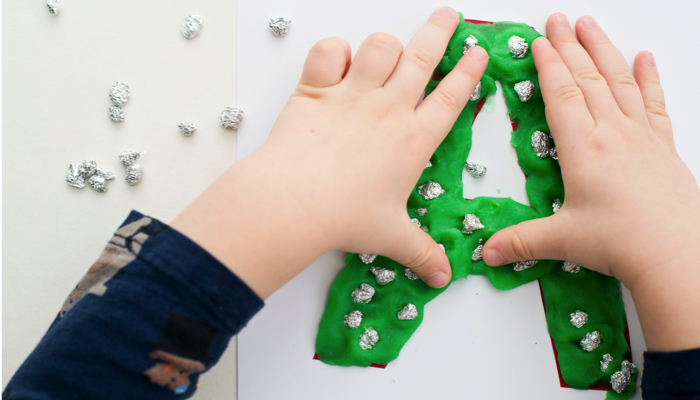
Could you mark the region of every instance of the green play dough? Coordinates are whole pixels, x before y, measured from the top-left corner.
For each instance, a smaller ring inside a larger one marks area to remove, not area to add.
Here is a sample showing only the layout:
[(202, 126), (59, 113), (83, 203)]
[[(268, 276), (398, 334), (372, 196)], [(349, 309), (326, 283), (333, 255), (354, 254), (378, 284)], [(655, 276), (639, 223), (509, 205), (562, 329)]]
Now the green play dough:
[[(584, 269), (575, 274), (563, 271), (561, 261), (541, 260), (532, 268), (515, 272), (513, 264), (492, 269), (482, 261), (472, 261), (472, 255), (481, 238), (484, 242), (497, 231), (523, 221), (550, 216), (555, 198), (564, 201), (564, 189), (558, 161), (550, 157), (541, 159), (530, 144), (534, 131), (549, 133), (537, 74), (531, 52), (521, 59), (512, 57), (507, 43), (511, 36), (520, 36), (530, 45), (540, 34), (525, 24), (505, 22), (490, 24), (475, 24), (462, 20), (450, 41), (444, 56), (427, 87), (428, 94), (433, 91), (441, 79), (451, 71), (463, 54), (463, 42), (471, 34), (491, 57), (481, 82), (481, 97), (469, 102), (431, 159), (432, 166), (425, 169), (408, 201), (408, 214), (429, 228), (429, 235), (444, 247), (452, 268), (452, 281), (474, 274), (486, 276), (494, 287), (506, 291), (539, 278), (543, 290), (549, 330), (555, 344), (564, 381), (572, 387), (583, 389), (602, 384), (610, 385), (610, 375), (620, 370), (621, 361), (630, 358), (630, 350), (624, 337), (626, 319), (619, 280)], [(431, 288), (421, 281), (408, 279), (401, 265), (385, 257), (378, 257), (367, 266), (356, 254), (347, 254), (346, 265), (332, 286), (317, 337), (316, 348), (318, 358), (328, 364), (346, 366), (384, 365), (397, 358), (401, 349), (421, 323), (425, 304), (445, 290)], [(470, 201), (463, 199), (463, 168), (471, 147), (472, 126), (480, 101), (496, 93), (496, 81), (501, 82), (511, 119), (518, 126), (510, 138), (523, 173), (527, 176), (526, 187), (530, 208), (507, 198), (478, 197)], [(376, 291), (369, 303), (355, 303), (350, 294), (364, 283), (371, 285)], [(597, 330), (602, 336), (600, 347), (590, 352), (583, 350), (579, 342), (586, 334)], [(426, 200), (417, 189), (428, 182), (438, 182), (445, 192), (437, 198)], [(523, 103), (514, 89), (515, 84), (526, 80), (533, 81), (535, 88), (531, 98)], [(371, 266), (393, 270), (396, 278), (382, 287), (370, 271)], [(470, 234), (463, 233), (463, 220), (467, 214), (475, 214), (485, 227)], [(371, 326), (380, 338), (373, 347), (365, 350), (359, 345), (360, 337)], [(362, 322), (355, 330), (345, 326), (343, 317), (356, 309), (362, 313)], [(419, 315), (414, 320), (398, 320), (397, 313), (409, 303), (416, 306)], [(588, 313), (588, 322), (579, 329), (571, 324), (569, 315), (578, 310)], [(609, 390), (607, 398), (626, 399), (634, 392), (636, 369), (629, 387), (620, 394)], [(600, 361), (607, 352), (614, 358), (605, 371), (600, 370)], [(428, 209), (424, 216), (417, 213), (420, 208)]]

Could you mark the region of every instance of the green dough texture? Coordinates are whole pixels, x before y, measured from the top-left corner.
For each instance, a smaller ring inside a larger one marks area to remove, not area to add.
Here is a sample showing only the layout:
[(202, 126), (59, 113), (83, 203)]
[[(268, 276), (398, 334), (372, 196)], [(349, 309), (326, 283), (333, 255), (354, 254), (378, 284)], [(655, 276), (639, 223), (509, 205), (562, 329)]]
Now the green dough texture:
[[(549, 332), (554, 341), (563, 378), (570, 387), (585, 389), (603, 384), (610, 388), (611, 375), (620, 370), (622, 361), (631, 359), (630, 350), (625, 339), (626, 319), (619, 280), (582, 268), (577, 274), (563, 271), (563, 261), (541, 260), (532, 268), (515, 272), (513, 264), (492, 269), (481, 260), (472, 261), (472, 256), (481, 239), (485, 243), (496, 231), (523, 221), (550, 216), (556, 199), (564, 202), (564, 188), (558, 161), (550, 157), (540, 158), (530, 143), (535, 130), (549, 134), (536, 68), (529, 48), (524, 58), (512, 58), (508, 43), (510, 37), (519, 35), (530, 46), (540, 34), (526, 24), (506, 22), (475, 24), (461, 20), (427, 88), (428, 93), (433, 91), (441, 79), (451, 71), (463, 54), (463, 43), (472, 34), (491, 57), (481, 82), (480, 99), (469, 102), (431, 159), (432, 166), (425, 169), (408, 201), (408, 214), (430, 229), (431, 238), (443, 245), (452, 267), (452, 281), (474, 274), (485, 275), (495, 288), (507, 291), (539, 278), (543, 292)], [(332, 286), (316, 340), (317, 357), (324, 362), (333, 365), (366, 367), (372, 364), (386, 364), (397, 358), (401, 349), (421, 323), (425, 304), (446, 290), (431, 288), (420, 280), (411, 280), (404, 273), (404, 267), (392, 260), (380, 256), (367, 265), (355, 254), (347, 254), (346, 265)], [(516, 151), (520, 168), (526, 176), (526, 190), (531, 208), (507, 198), (479, 197), (469, 201), (463, 198), (462, 172), (471, 147), (472, 125), (480, 103), (496, 92), (496, 79), (501, 83), (511, 119), (517, 126), (510, 141)], [(369, 303), (356, 303), (350, 294), (364, 283), (374, 287), (375, 293)], [(438, 182), (446, 193), (427, 201), (417, 189), (428, 182)], [(586, 352), (579, 344), (585, 335), (595, 330), (601, 334), (601, 343), (594, 351)], [(395, 271), (395, 280), (381, 286), (370, 271), (371, 266)], [(463, 220), (467, 214), (475, 214), (485, 227), (470, 234), (463, 233)], [(513, 86), (527, 79), (535, 85), (530, 100), (521, 101)], [(360, 345), (360, 336), (370, 327), (377, 331), (379, 339), (374, 346), (365, 350)], [(619, 394), (610, 389), (606, 398), (627, 399), (634, 393), (637, 370), (634, 369), (630, 386)], [(415, 305), (419, 315), (413, 320), (399, 320), (396, 314), (409, 303)], [(344, 316), (353, 311), (361, 311), (361, 324), (355, 330), (344, 325)], [(588, 313), (588, 321), (579, 329), (570, 322), (570, 314), (578, 310)], [(614, 357), (606, 370), (601, 370), (600, 363), (605, 353)], [(421, 208), (428, 209), (423, 216), (416, 211)]]

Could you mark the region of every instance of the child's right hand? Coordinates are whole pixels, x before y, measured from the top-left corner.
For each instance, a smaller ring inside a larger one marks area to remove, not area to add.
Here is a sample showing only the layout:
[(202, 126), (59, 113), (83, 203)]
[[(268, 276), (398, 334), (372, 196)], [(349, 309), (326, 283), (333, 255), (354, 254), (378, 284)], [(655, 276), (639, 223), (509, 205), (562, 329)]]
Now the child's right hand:
[(525, 222), (498, 232), (484, 245), (483, 256), (488, 265), (499, 265), (527, 259), (549, 259), (566, 260), (620, 279), (633, 294), (648, 348), (655, 350), (670, 350), (700, 347), (700, 216), (700, 189), (691, 172), (679, 157), (674, 147), (671, 123), (664, 106), (664, 97), (654, 59), (650, 52), (640, 52), (635, 60), (633, 75), (621, 53), (615, 48), (593, 18), (585, 16), (576, 22), (576, 35), (564, 15), (555, 14), (547, 22), (547, 33), (551, 42), (544, 38), (535, 40), (532, 50), (539, 75), (548, 123), (557, 146), (566, 195), (563, 208), (552, 217)]

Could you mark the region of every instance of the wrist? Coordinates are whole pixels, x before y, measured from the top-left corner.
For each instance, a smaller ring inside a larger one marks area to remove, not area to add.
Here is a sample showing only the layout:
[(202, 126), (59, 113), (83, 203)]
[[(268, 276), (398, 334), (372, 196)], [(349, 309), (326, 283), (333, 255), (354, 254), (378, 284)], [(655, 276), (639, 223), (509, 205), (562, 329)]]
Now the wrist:
[(629, 286), (637, 311), (648, 351), (673, 351), (700, 347), (700, 297), (698, 297), (698, 288), (700, 288), (700, 268), (697, 264), (698, 258), (691, 259), (678, 259), (672, 263), (657, 266), (635, 279), (633, 286)]
[(272, 169), (260, 163), (257, 157), (253, 155), (233, 166), (220, 177), (177, 217), (170, 224), (206, 250), (251, 287), (264, 300), (291, 279), (327, 250), (323, 234), (279, 182)]

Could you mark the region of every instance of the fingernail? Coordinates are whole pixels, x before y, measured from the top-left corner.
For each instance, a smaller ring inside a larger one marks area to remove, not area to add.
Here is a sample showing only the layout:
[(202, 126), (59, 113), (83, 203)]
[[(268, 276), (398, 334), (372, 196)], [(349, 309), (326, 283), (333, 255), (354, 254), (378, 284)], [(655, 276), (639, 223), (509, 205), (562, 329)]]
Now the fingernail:
[(543, 37), (540, 37), (535, 40), (539, 43), (539, 46), (542, 46), (551, 47), (551, 43), (550, 42), (547, 38)]
[(593, 29), (598, 27), (598, 25), (596, 21), (591, 17), (587, 16), (583, 18), (582, 23), (584, 26), (590, 29)]
[(449, 279), (447, 275), (442, 271), (437, 271), (430, 275), (429, 275), (423, 279), (428, 285), (435, 288), (439, 288), (443, 287), (449, 283)]
[(482, 47), (478, 46), (473, 46), (468, 52), (468, 53), (472, 58), (476, 60), (481, 61), (487, 58), (489, 56), (486, 52)]
[(442, 7), (437, 10), (438, 14), (439, 13), (445, 14), (454, 20), (458, 19), (458, 15), (456, 11), (453, 9), (449, 7)]
[(570, 27), (569, 21), (565, 15), (560, 13), (555, 17), (555, 21), (557, 24), (558, 25), (564, 27)]
[(500, 252), (494, 249), (491, 249), (486, 251), (483, 255), (483, 260), (490, 266), (499, 266), (505, 263), (505, 259)]
[(655, 59), (652, 53), (647, 53), (644, 57), (644, 61), (650, 66), (655, 66)]

